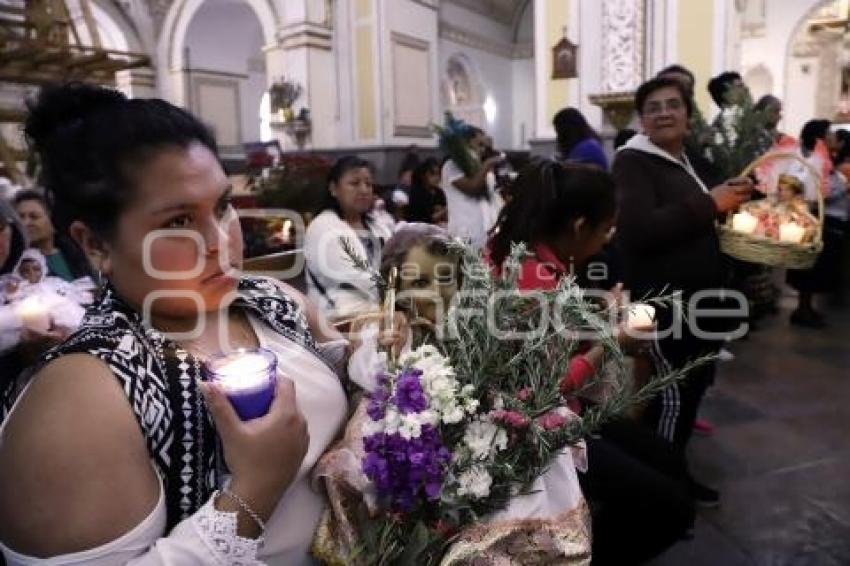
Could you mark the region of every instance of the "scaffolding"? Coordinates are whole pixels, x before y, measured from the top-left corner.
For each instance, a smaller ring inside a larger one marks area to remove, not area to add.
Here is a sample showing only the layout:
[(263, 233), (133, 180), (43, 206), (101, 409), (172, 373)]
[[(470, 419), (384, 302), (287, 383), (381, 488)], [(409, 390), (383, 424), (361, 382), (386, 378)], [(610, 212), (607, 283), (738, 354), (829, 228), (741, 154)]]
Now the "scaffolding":
[[(79, 17), (73, 18), (66, 0), (0, 1), (0, 83), (38, 86), (50, 83), (78, 80), (114, 86), (116, 72), (150, 66), (148, 55), (104, 48), (89, 0), (72, 0)], [(0, 135), (0, 174), (8, 177), (15, 183), (22, 183), (25, 177), (18, 165), (27, 158), (25, 150), (12, 147), (4, 137)], [(0, 108), (0, 123), (21, 124), (26, 117), (21, 108)]]

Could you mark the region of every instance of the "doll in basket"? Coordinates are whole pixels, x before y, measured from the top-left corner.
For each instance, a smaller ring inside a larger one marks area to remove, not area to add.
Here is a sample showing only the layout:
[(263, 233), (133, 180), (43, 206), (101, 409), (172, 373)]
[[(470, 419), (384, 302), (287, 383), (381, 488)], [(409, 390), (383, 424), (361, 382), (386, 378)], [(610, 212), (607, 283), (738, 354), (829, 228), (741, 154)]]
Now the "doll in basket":
[(778, 175), (775, 199), (765, 199), (748, 203), (741, 208), (758, 218), (758, 224), (755, 231), (756, 235), (779, 240), (779, 229), (780, 225), (793, 222), (804, 228), (803, 242), (812, 242), (817, 234), (818, 220), (809, 210), (809, 206), (804, 198), (804, 182), (798, 177), (787, 173)]

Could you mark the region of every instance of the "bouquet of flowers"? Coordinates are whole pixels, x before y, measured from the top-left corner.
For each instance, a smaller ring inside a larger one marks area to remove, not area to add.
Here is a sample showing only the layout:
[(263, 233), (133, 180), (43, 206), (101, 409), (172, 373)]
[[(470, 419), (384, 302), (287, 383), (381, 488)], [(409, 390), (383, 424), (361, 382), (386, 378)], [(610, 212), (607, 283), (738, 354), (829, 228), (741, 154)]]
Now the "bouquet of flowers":
[[(319, 475), (343, 480), (344, 487), (328, 482), (332, 509), (320, 526), (313, 552), (330, 564), (461, 564), (465, 549), (480, 557), (480, 550), (465, 535), (474, 524), (504, 512), (516, 498), (534, 493), (536, 483), (558, 458), (604, 422), (685, 375), (693, 366), (660, 376), (637, 390), (628, 382), (625, 357), (608, 322), (609, 307), (593, 303), (571, 279), (562, 280), (557, 290), (531, 294), (516, 292), (516, 282), (524, 248), (517, 247), (506, 262), (503, 277), (495, 277), (477, 254), (461, 244), (454, 244), (462, 250), (463, 287), (442, 326), (444, 339), (431, 339), (399, 357), (378, 378), (378, 387), (366, 395), (348, 428), (346, 443), (351, 447), (346, 457), (332, 452), (322, 460), (345, 461), (360, 468), (339, 475), (320, 470)], [(608, 379), (610, 394), (579, 416), (570, 409), (568, 398), (583, 391), (567, 391), (565, 371), (571, 358), (580, 348), (583, 332), (590, 332), (605, 349), (605, 367), (584, 387), (591, 388)], [(536, 558), (523, 559), (522, 563), (544, 563), (571, 558), (585, 564), (589, 558), (587, 512), (577, 484), (573, 485), (577, 504), (574, 518), (538, 524), (543, 528), (581, 531), (570, 547), (563, 532), (547, 537), (550, 554), (538, 547), (529, 550)], [(562, 324), (540, 325), (539, 320), (555, 304)], [(492, 333), (492, 324), (514, 333), (510, 339)], [(528, 520), (508, 528), (509, 534), (530, 529)], [(342, 520), (343, 530), (329, 525), (331, 514)], [(571, 460), (569, 473), (576, 477)]]
[(291, 108), (303, 92), (303, 87), (293, 80), (283, 78), (275, 81), (269, 89), (271, 110), (275, 112), (282, 109)]
[(439, 148), (453, 160), (465, 175), (472, 177), (477, 173), (481, 166), (480, 161), (470, 148), (466, 137), (472, 126), (459, 119), (455, 118), (450, 112), (445, 112), (444, 126), (434, 125), (433, 127), (439, 138)]
[(716, 118), (713, 138), (707, 149), (708, 157), (727, 179), (737, 176), (755, 159), (769, 150), (773, 142), (766, 127), (767, 121), (767, 111), (757, 111), (746, 89), (734, 89), (727, 95), (733, 105), (725, 110)]

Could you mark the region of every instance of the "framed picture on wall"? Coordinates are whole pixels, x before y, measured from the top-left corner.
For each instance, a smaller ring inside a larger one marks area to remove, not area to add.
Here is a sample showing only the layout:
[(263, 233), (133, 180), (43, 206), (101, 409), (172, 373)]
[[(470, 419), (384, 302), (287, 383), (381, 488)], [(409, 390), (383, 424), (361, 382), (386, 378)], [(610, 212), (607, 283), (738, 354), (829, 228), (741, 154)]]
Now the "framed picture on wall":
[(552, 79), (566, 79), (577, 78), (578, 46), (570, 41), (566, 36), (566, 29), (565, 35), (553, 48), (553, 66)]

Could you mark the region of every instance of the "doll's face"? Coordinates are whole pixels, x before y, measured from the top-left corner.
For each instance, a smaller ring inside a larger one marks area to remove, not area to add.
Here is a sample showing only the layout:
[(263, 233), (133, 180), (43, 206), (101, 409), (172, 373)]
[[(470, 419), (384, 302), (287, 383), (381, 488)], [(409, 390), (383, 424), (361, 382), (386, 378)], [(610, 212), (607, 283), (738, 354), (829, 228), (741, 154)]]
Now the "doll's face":
[(777, 184), (778, 197), (780, 202), (790, 202), (799, 197), (799, 194), (794, 182), (780, 177), (780, 178)]
[(431, 254), (424, 246), (416, 246), (409, 251), (399, 272), (400, 292), (399, 299), (410, 300), (415, 313), (433, 323), (439, 323), (447, 311), (452, 299), (458, 290), (458, 265), (456, 260), (449, 257)]
[(19, 275), (32, 284), (38, 283), (42, 277), (42, 268), (39, 261), (27, 259), (28, 260), (23, 260), (19, 269)]

